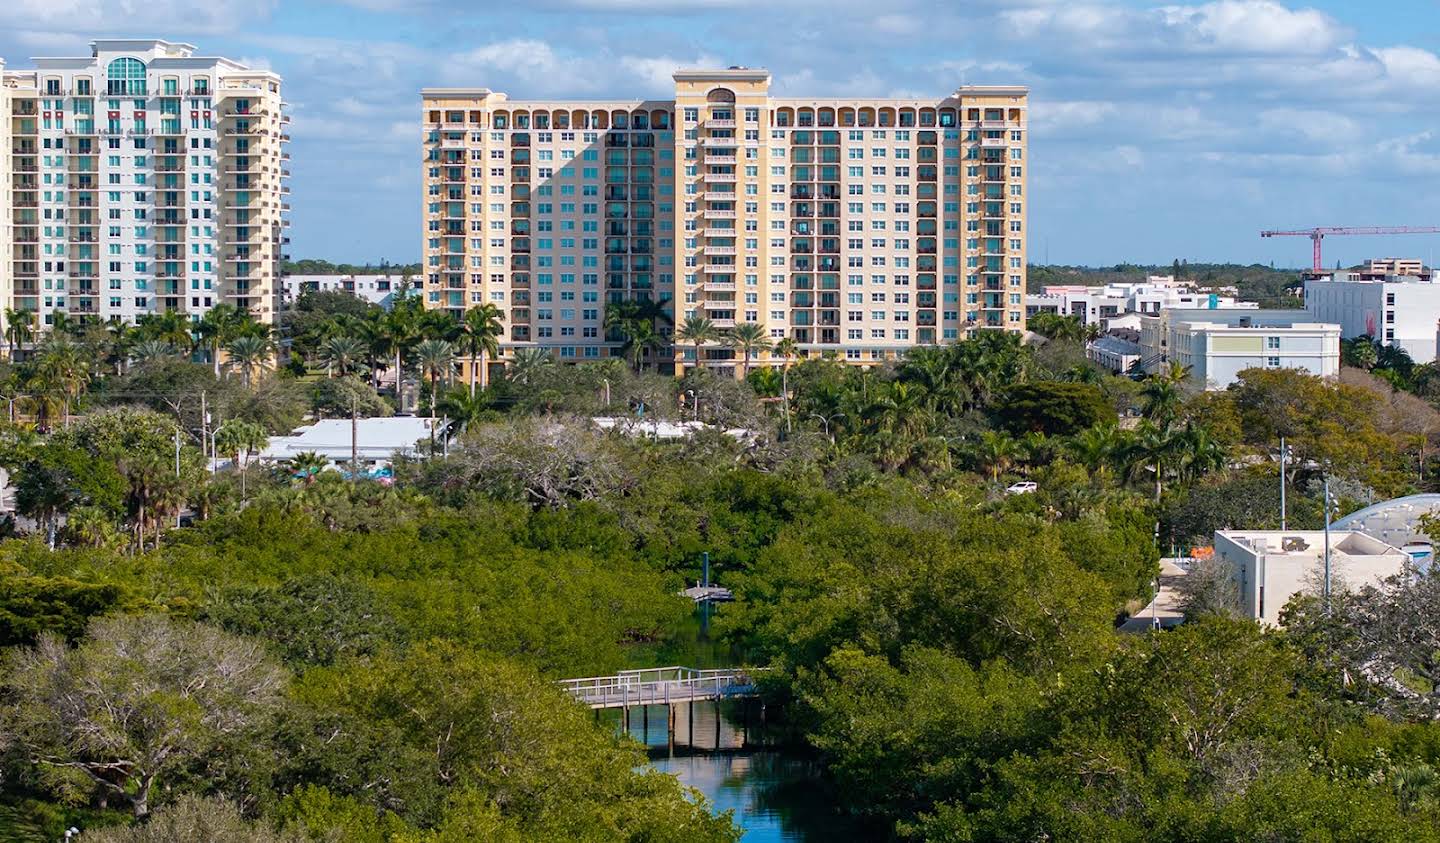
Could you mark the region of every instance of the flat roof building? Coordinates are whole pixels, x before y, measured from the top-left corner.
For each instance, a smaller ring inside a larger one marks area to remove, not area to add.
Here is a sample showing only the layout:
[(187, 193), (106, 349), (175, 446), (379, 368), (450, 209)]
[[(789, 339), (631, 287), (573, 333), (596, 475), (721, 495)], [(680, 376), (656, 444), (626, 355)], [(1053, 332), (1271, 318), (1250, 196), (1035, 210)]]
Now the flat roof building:
[(1305, 310), (1316, 320), (1340, 324), (1344, 339), (1367, 335), (1382, 343), (1404, 349), (1416, 363), (1433, 362), (1437, 356), (1437, 330), (1440, 326), (1440, 284), (1419, 260), (1391, 259), (1371, 260), (1365, 269), (1306, 274), (1304, 281)]
[(1340, 364), (1340, 325), (1308, 321), (1306, 311), (1284, 310), (1164, 310), (1157, 315), (1141, 317), (1140, 343), (1145, 371), (1156, 372), (1175, 361), (1189, 368), (1192, 385), (1205, 389), (1224, 389), (1236, 380), (1239, 372), (1251, 368), (1298, 368), (1321, 377), (1338, 376)]
[(34, 58), (32, 70), (0, 69), (0, 200), (4, 206), (0, 220), (0, 295), (6, 306), (36, 315), (42, 330), (56, 312), (132, 322), (141, 315), (177, 311), (195, 319), (221, 301), (248, 310), (258, 321), (272, 322), (277, 305), (288, 196), (288, 129), (279, 75), (225, 58), (198, 54), (195, 46), (153, 39), (91, 41), (89, 56)]
[[(1316, 592), (1323, 579), (1325, 562), (1324, 531), (1217, 531), (1214, 536), (1215, 558), (1224, 565), (1238, 591), (1240, 609), (1250, 617), (1268, 625), (1279, 625), (1280, 613), (1291, 598), (1304, 591)], [(1410, 562), (1410, 555), (1362, 532), (1331, 529), (1330, 536), (1332, 589), (1362, 587), (1403, 572)]]
[[(830, 352), (862, 365), (896, 357), (911, 347), (952, 341), (977, 330), (1024, 330), (1028, 91), (1022, 87), (962, 86), (949, 95), (908, 99), (774, 97), (763, 68), (676, 70), (672, 98), (577, 101), (517, 100), (487, 88), (422, 90), (425, 305), (459, 312), (488, 301), (505, 312), (502, 360), (521, 347), (543, 347), (565, 361), (619, 355), (624, 337), (605, 326), (604, 311), (612, 303), (654, 301), (678, 324), (701, 315), (723, 330), (744, 324), (762, 326), (772, 339), (792, 338), (806, 355)], [(679, 369), (702, 365), (729, 372), (736, 368), (734, 350), (713, 342), (701, 348), (680, 342), (651, 356)], [(657, 319), (655, 329), (666, 337), (672, 325)]]
[(1047, 285), (1039, 294), (1028, 294), (1025, 298), (1027, 319), (1043, 312), (1076, 317), (1082, 324), (1108, 326), (1109, 320), (1127, 314), (1154, 315), (1167, 308), (1200, 309), (1258, 309), (1258, 303), (1238, 300), (1232, 295), (1215, 290), (1198, 288), (1186, 282), (1176, 282), (1171, 276), (1152, 276), (1144, 282), (1123, 282), (1093, 286), (1071, 285)]
[(394, 298), (403, 289), (410, 291), (402, 276), (385, 274), (359, 275), (287, 275), (283, 281), (282, 303), (287, 307), (306, 292), (345, 292), (388, 310)]

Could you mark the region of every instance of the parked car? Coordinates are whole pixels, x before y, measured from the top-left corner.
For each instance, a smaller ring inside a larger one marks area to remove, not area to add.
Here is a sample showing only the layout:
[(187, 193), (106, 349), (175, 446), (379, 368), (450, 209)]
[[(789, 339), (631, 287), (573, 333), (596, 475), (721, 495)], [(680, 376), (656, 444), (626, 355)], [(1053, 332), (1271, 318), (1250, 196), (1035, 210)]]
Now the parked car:
[(1038, 486), (1035, 482), (1027, 481), (1018, 482), (1006, 488), (1006, 494), (1026, 494), (1033, 493), (1038, 490)]

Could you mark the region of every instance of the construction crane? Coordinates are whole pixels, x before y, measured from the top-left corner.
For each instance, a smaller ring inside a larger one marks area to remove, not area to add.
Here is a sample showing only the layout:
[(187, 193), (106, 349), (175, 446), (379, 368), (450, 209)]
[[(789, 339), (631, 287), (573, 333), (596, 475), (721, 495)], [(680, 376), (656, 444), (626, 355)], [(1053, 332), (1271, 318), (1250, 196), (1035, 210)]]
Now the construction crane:
[(1313, 251), (1313, 271), (1318, 272), (1323, 271), (1322, 248), (1322, 239), (1327, 236), (1418, 234), (1429, 234), (1440, 233), (1440, 227), (1394, 226), (1396, 227), (1321, 227), (1299, 230), (1274, 230), (1261, 232), (1262, 238), (1281, 236), (1304, 236), (1312, 239)]

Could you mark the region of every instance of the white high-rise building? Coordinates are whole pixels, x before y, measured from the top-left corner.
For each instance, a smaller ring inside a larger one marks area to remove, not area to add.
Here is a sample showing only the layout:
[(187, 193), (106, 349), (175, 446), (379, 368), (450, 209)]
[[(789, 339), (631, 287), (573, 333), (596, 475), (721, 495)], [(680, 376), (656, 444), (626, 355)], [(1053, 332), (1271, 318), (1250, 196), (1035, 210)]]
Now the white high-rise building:
[(34, 59), (33, 70), (4, 70), (0, 82), (0, 123), (4, 128), (4, 216), (0, 220), (4, 260), (0, 292), (7, 306), (37, 314), (41, 328), (52, 322), (54, 313), (131, 321), (144, 314), (178, 311), (194, 319), (222, 301), (247, 310), (259, 321), (272, 322), (278, 304), (285, 225), (288, 138), (279, 76), (223, 58), (198, 55), (192, 45), (156, 40), (102, 40), (92, 42), (90, 56)]

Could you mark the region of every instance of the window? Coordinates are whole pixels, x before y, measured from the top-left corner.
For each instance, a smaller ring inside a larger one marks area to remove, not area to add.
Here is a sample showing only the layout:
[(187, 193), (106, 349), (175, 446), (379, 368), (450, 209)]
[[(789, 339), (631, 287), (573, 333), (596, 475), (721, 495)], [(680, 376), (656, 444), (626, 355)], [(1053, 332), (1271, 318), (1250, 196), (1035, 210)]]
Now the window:
[(146, 68), (144, 63), (134, 58), (125, 57), (113, 60), (107, 67), (107, 93), (111, 95), (146, 95)]

